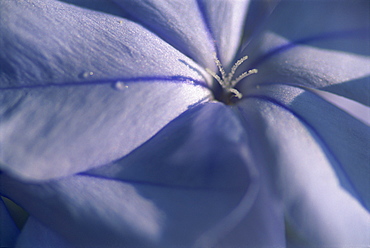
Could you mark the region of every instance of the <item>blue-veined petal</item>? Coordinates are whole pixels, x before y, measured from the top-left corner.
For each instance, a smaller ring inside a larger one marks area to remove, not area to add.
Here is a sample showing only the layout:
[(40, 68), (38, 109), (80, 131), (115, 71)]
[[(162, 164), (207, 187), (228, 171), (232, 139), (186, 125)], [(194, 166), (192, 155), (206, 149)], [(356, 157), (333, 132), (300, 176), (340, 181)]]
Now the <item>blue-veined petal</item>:
[[(88, 8), (126, 17), (139, 23), (151, 30), (173, 46), (199, 63), (210, 68), (214, 68), (214, 63), (212, 53), (216, 50), (220, 59), (224, 65), (229, 65), (232, 61), (238, 48), (242, 35), (242, 30), (248, 7), (250, 0), (232, 0), (210, 1), (198, 0), (176, 1), (141, 1), (115, 0), (111, 3), (104, 0), (94, 0), (90, 1), (80, 0), (62, 0), (60, 1), (71, 3), (81, 7)], [(252, 28), (259, 25), (258, 21), (248, 27)], [(266, 5), (264, 1), (261, 5)], [(121, 9), (116, 7), (121, 5)]]
[[(218, 242), (241, 245), (247, 240), (257, 244), (275, 244), (284, 242), (283, 221), (278, 198), (270, 198), (271, 190), (264, 170), (255, 166), (247, 144), (247, 138), (243, 126), (233, 112), (222, 104), (212, 103), (200, 106), (188, 111), (172, 122), (150, 140), (125, 158), (113, 164), (101, 167), (85, 173), (40, 184), (23, 183), (3, 175), (1, 192), (17, 201), (42, 223), (75, 245), (106, 246), (125, 246), (136, 245), (165, 247), (175, 245), (207, 247)], [(244, 233), (238, 239), (228, 238), (229, 233), (236, 233)]]
[(238, 154), (241, 153), (247, 156), (246, 139), (243, 128), (230, 110), (221, 103), (207, 103), (191, 109), (172, 122), (141, 147), (135, 150), (122, 159), (117, 161), (110, 165), (105, 165), (86, 172), (88, 174), (133, 181), (143, 181), (157, 184), (184, 187), (205, 188), (204, 184), (214, 188), (237, 188), (242, 186), (246, 175), (240, 176), (246, 168), (242, 166), (243, 162)]
[[(293, 1), (287, 0), (278, 4), (264, 26), (264, 30), (259, 37), (254, 37), (239, 57), (243, 55), (249, 55), (250, 59), (244, 64), (244, 70), (256, 68), (260, 71), (255, 77), (248, 78), (250, 83), (261, 84), (267, 82), (275, 82), (286, 83), (322, 89), (347, 97), (368, 105), (370, 97), (369, 92), (370, 61), (369, 57), (370, 53), (369, 41), (370, 37), (370, 14), (368, 10), (370, 2), (365, 0), (345, 1)], [(330, 12), (330, 15), (324, 14)]]
[(348, 113), (349, 114), (355, 118), (370, 126), (370, 107), (353, 100), (328, 92), (327, 91), (310, 89), (310, 91), (314, 93), (329, 102)]
[(261, 158), (260, 162), (269, 165), (272, 177), (281, 193), (285, 203), (289, 244), (299, 245), (334, 246), (362, 246), (369, 243), (369, 213), (365, 208), (369, 201), (367, 176), (369, 169), (368, 161), (369, 127), (353, 118), (349, 115), (309, 92), (304, 93), (302, 89), (286, 86), (264, 86), (252, 93), (239, 104), (241, 111), (245, 116), (246, 122), (250, 124), (251, 140), (255, 142), (251, 149)]
[(270, 183), (268, 173), (264, 167), (258, 166), (258, 177), (254, 176), (253, 155), (248, 152), (248, 138), (244, 133), (244, 127), (232, 112), (222, 105), (213, 103), (203, 107), (197, 112), (185, 115), (181, 120), (176, 120), (167, 127), (146, 144), (135, 151), (125, 158), (113, 164), (94, 169), (86, 174), (126, 181), (142, 182), (177, 188), (190, 188), (194, 190), (203, 190), (207, 188), (214, 190), (226, 190), (237, 191), (246, 183), (253, 180), (248, 187), (248, 191), (237, 208), (223, 221), (216, 225), (199, 239), (196, 244), (200, 247), (207, 247), (211, 245), (207, 242), (220, 242), (221, 247), (236, 246), (247, 244), (259, 246), (264, 245), (268, 246), (280, 244), (284, 246), (284, 238), (281, 207), (280, 200), (272, 195), (276, 193)]
[(370, 55), (370, 49), (367, 42), (370, 34), (370, 24), (369, 20), (370, 16), (369, 10), (370, 6), (370, 2), (366, 0), (340, 1), (325, 0), (317, 1), (283, 0), (277, 5), (272, 15), (269, 18), (268, 22), (264, 29), (277, 34), (289, 40), (294, 43), (300, 43), (320, 48), (340, 51), (364, 55)]
[[(244, 87), (249, 87), (254, 84), (275, 83), (285, 83), (295, 85), (321, 89), (338, 94), (365, 104), (369, 106), (369, 88), (370, 66), (370, 57), (352, 53), (324, 49), (300, 44), (291, 46), (291, 41), (287, 40), (282, 37), (272, 33), (265, 33), (255, 44), (258, 48), (253, 45), (246, 50), (250, 50), (250, 57), (256, 60), (261, 59), (257, 64), (249, 64), (249, 68), (257, 68), (259, 73), (249, 78)], [(269, 57), (264, 57), (266, 53)], [(285, 47), (286, 49), (278, 50)]]
[[(275, 53), (282, 52), (295, 46), (302, 44), (319, 48), (345, 52), (363, 55), (370, 55), (370, 49), (368, 45), (370, 32), (370, 23), (369, 21), (370, 15), (368, 11), (370, 4), (368, 0), (340, 1), (333, 1), (329, 0), (315, 1), (284, 0), (279, 1), (274, 0), (270, 4), (265, 6), (273, 7), (273, 12), (269, 16), (264, 23), (259, 23), (262, 33), (274, 33), (290, 41), (286, 46), (280, 47), (276, 47), (277, 51), (272, 51)], [(272, 56), (272, 53), (266, 53), (264, 58), (254, 58), (254, 63), (261, 63)], [(327, 15), (328, 11), (332, 14)]]
[(1, 145), (0, 162), (3, 169), (14, 175), (27, 179), (46, 179), (67, 175), (109, 162), (123, 156), (144, 142), (170, 121), (192, 105), (208, 97), (210, 93), (204, 87), (195, 85), (206, 85), (201, 75), (201, 69), (192, 61), (156, 36), (135, 23), (109, 15), (88, 10), (55, 1), (1, 1), (1, 32), (5, 34), (0, 38), (2, 71), (1, 76), (0, 103), (0, 141)]
[(186, 0), (188, 1), (178, 0), (167, 1), (161, 0), (144, 0), (140, 1), (132, 0), (113, 0), (119, 4), (132, 20), (136, 21), (151, 30), (159, 36), (184, 54), (190, 57), (203, 66), (213, 68), (215, 67), (212, 54), (215, 50), (211, 35), (207, 28), (204, 18), (196, 0)]
[(252, 97), (254, 94), (271, 99), (275, 99), (285, 106), (289, 106), (290, 110), (295, 112), (298, 119), (301, 118), (316, 132), (314, 135), (318, 135), (323, 143), (322, 145), (327, 151), (328, 155), (332, 161), (333, 167), (338, 172), (338, 176), (343, 184), (343, 187), (347, 188), (366, 208), (370, 209), (370, 191), (369, 193), (370, 184), (368, 177), (370, 170), (369, 162), (370, 160), (369, 146), (370, 142), (370, 127), (362, 121), (358, 120), (351, 115), (328, 102), (313, 92), (302, 89), (284, 85), (273, 85), (263, 87), (251, 93)]
[(152, 79), (164, 77), (188, 77), (204, 82), (202, 69), (188, 58), (154, 34), (137, 24), (126, 19), (52, 0), (40, 1), (11, 1), (7, 0), (1, 2), (1, 23), (0, 28), (2, 35), (0, 41), (1, 51), (1, 87), (30, 86), (52, 84), (61, 84), (96, 81), (110, 79), (147, 77)]

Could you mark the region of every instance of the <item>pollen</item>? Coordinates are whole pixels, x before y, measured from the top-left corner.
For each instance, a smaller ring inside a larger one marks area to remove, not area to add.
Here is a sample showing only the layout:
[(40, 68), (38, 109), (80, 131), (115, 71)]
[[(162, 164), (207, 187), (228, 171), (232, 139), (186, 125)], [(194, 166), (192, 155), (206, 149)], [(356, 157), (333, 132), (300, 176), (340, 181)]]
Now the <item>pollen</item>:
[(233, 99), (231, 98), (241, 99), (243, 96), (235, 87), (240, 81), (250, 75), (257, 73), (259, 71), (256, 69), (252, 69), (245, 72), (244, 72), (235, 78), (234, 76), (236, 71), (241, 64), (248, 59), (248, 56), (245, 56), (238, 60), (232, 67), (229, 73), (226, 73), (219, 59), (218, 59), (216, 54), (214, 52), (214, 59), (219, 71), (221, 75), (221, 77), (214, 72), (208, 68), (204, 69), (219, 83), (223, 90), (223, 99), (227, 104), (231, 103)]

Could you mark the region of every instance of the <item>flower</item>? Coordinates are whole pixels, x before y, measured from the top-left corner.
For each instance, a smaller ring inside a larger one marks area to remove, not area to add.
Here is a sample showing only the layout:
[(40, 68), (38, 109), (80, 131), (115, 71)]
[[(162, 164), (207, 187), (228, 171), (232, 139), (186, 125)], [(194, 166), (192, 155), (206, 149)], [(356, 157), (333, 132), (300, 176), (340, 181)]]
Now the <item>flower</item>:
[[(0, 165), (0, 193), (26, 210), (30, 216), (19, 234), (4, 204), (0, 205), (1, 215), (1, 242), (22, 247), (300, 247), (362, 247), (369, 244), (369, 114), (369, 1), (247, 1), (208, 0), (191, 1), (125, 0), (106, 1), (6, 0), (1, 2), (0, 43), (1, 82)], [(226, 91), (241, 93), (242, 99), (226, 98), (227, 105), (219, 101), (222, 89), (206, 70), (217, 73), (214, 52), (228, 72), (235, 60), (248, 55), (249, 59), (240, 65), (235, 75), (257, 68), (259, 73), (247, 77)]]

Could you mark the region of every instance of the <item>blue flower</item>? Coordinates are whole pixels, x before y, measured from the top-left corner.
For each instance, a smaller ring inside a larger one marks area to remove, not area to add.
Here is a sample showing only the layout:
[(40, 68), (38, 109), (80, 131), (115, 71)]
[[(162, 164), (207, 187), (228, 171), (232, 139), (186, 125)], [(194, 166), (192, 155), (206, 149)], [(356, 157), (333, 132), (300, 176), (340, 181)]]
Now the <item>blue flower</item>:
[[(369, 93), (370, 64), (369, 35), (369, 1), (324, 1), (175, 0), (171, 1), (145, 0), (84, 1), (80, 0), (5, 0), (0, 2), (0, 169), (0, 194), (24, 208), (30, 217), (19, 231), (8, 213), (9, 207), (0, 202), (1, 223), (0, 245), (26, 247), (362, 247), (369, 245), (369, 159)], [(222, 87), (210, 74), (222, 74), (216, 60), (229, 72), (235, 62), (247, 55), (249, 59), (241, 63), (233, 78), (255, 68), (259, 71), (228, 87)]]

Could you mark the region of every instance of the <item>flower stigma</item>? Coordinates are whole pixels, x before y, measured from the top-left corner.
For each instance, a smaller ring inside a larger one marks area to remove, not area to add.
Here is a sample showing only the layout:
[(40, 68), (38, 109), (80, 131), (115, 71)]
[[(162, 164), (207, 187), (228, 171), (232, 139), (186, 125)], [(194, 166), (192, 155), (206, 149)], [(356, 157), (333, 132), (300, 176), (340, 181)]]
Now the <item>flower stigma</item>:
[(221, 77), (214, 72), (208, 68), (205, 69), (219, 84), (222, 88), (223, 92), (222, 94), (221, 101), (229, 105), (242, 98), (243, 97), (242, 93), (238, 91), (235, 87), (240, 81), (250, 75), (257, 73), (259, 71), (256, 69), (252, 69), (244, 72), (234, 79), (234, 75), (236, 71), (241, 64), (248, 59), (248, 56), (245, 56), (238, 60), (232, 67), (229, 73), (226, 73), (220, 61), (217, 57), (216, 53), (214, 53), (214, 59), (220, 73)]

